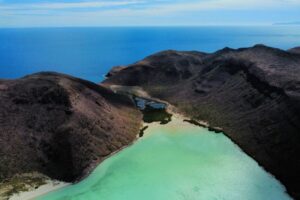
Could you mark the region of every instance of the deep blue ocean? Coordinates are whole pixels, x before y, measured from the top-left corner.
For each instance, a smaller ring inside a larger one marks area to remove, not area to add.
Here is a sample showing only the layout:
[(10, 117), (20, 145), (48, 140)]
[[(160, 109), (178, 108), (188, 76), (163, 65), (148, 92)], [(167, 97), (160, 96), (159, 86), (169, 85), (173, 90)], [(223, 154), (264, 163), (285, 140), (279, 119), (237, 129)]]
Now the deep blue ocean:
[(35, 28), (13, 29), (0, 29), (0, 78), (15, 78), (41, 71), (55, 71), (69, 74), (96, 82), (100, 82), (112, 66), (130, 64), (158, 51), (169, 49), (182, 50), (195, 50), (209, 52), (213, 52), (227, 46), (232, 48), (247, 47), (258, 43), (284, 49), (288, 49), (296, 46), (300, 46), (300, 26), (286, 26), (248, 27), (149, 27), (89, 28)]

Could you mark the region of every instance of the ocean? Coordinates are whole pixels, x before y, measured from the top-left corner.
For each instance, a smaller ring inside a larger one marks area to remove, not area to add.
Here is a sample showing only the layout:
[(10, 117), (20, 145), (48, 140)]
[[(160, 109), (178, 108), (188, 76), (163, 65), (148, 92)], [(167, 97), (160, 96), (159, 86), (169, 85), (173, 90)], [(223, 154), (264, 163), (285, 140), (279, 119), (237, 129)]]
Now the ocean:
[(212, 52), (225, 47), (235, 48), (252, 46), (259, 43), (278, 48), (287, 49), (300, 45), (300, 26), (273, 26), (231, 27), (211, 26), (209, 27), (119, 27), (63, 28), (36, 28), (0, 29), (0, 79), (6, 79), (17, 78), (26, 75), (42, 71), (55, 71), (72, 75), (95, 82), (100, 82), (111, 67), (118, 65), (125, 65), (133, 63), (147, 56), (156, 52), (169, 49), (180, 50), (194, 50), (208, 52)]

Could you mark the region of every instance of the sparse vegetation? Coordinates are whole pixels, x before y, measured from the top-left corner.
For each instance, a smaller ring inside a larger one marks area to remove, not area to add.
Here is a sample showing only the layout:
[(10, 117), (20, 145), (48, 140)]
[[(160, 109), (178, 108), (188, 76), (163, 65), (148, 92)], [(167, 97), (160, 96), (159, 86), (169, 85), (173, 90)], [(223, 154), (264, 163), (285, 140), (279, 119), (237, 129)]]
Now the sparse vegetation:
[(142, 109), (143, 117), (144, 122), (149, 123), (156, 122), (160, 122), (162, 124), (166, 124), (170, 122), (171, 120), (172, 114), (168, 113), (165, 109), (154, 109), (148, 106), (146, 106), (146, 107), (143, 111)]
[(46, 184), (49, 178), (41, 174), (37, 173), (26, 173), (24, 174), (18, 174), (14, 176), (10, 179), (3, 180), (0, 184), (0, 199), (3, 200), (7, 200), (14, 194), (31, 190), (36, 189), (40, 186)]

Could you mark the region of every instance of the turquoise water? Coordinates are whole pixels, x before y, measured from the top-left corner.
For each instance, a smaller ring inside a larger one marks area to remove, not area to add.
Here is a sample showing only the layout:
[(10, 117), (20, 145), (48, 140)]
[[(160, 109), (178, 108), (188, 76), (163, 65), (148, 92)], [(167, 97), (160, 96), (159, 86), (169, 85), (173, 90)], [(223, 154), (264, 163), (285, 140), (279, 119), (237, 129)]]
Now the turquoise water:
[(143, 27), (95, 28), (48, 28), (0, 29), (0, 78), (15, 78), (41, 71), (54, 71), (66, 73), (92, 81), (99, 82), (103, 79), (103, 75), (107, 73), (112, 66), (117, 65), (125, 65), (133, 63), (149, 55), (159, 51), (168, 49), (183, 50), (194, 50), (212, 52), (227, 46), (234, 48), (251, 46), (258, 43), (262, 43), (271, 46), (286, 49), (300, 45), (300, 26), (248, 26), (241, 27), (233, 26), (231, 27), (214, 26), (210, 27)]
[(88, 178), (77, 184), (66, 187), (48, 194), (37, 199), (38, 200), (151, 200), (280, 200), (291, 199), (285, 192), (285, 188), (275, 179), (261, 168), (256, 162), (245, 154), (223, 134), (217, 134), (210, 132), (206, 129), (175, 119), (167, 125), (151, 125), (146, 131), (144, 137), (140, 139), (134, 144), (109, 158), (97, 167)]

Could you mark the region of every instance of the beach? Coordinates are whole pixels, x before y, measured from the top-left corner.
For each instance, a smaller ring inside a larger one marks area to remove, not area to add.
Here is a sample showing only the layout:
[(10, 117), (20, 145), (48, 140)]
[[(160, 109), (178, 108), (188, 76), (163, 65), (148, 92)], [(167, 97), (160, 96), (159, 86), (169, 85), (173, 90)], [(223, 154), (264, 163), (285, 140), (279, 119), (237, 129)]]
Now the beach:
[(11, 200), (32, 200), (39, 196), (43, 195), (50, 192), (54, 191), (67, 186), (71, 184), (68, 183), (60, 182), (61, 181), (46, 180), (47, 183), (41, 186), (36, 189), (31, 190), (23, 192), (18, 193), (13, 195), (8, 199)]

